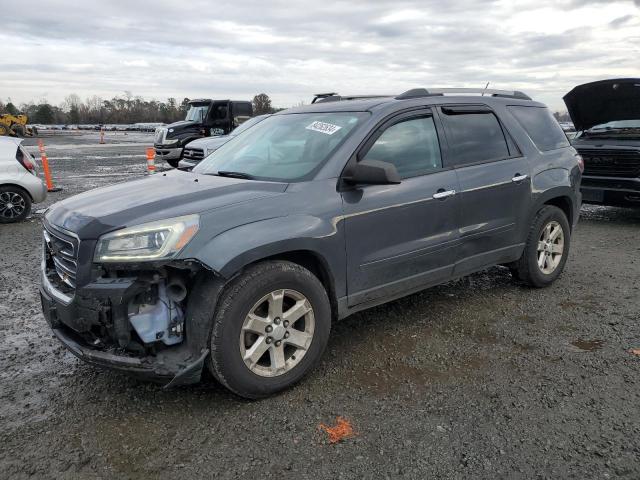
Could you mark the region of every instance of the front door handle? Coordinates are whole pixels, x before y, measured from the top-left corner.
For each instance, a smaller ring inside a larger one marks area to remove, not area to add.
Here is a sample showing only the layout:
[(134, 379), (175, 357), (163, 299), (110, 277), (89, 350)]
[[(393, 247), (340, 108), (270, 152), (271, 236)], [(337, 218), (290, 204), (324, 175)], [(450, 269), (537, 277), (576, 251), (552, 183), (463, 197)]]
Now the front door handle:
[(524, 175), (517, 174), (512, 178), (512, 182), (518, 183), (528, 178), (528, 175), (524, 174)]
[(432, 194), (434, 199), (438, 199), (440, 200), (445, 199), (456, 194), (456, 190), (449, 190), (439, 189), (436, 193)]

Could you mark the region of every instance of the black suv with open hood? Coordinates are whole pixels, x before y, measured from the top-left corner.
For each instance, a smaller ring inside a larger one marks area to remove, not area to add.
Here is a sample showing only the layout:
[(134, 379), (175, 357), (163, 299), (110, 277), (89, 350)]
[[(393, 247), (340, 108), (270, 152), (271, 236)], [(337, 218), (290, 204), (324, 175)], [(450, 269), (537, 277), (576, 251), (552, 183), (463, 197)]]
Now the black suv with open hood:
[(563, 97), (578, 134), (572, 141), (573, 145), (584, 159), (585, 169), (582, 179), (583, 202), (616, 206), (640, 206), (640, 78), (628, 78), (597, 81), (577, 86)]

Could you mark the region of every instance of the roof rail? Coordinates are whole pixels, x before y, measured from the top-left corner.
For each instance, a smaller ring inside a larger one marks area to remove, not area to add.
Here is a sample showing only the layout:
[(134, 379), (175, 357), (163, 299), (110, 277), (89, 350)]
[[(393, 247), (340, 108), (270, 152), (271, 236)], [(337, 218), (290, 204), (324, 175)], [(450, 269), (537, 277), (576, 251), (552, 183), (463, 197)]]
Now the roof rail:
[(330, 97), (336, 96), (339, 94), (336, 92), (331, 92), (329, 93), (322, 93), (316, 94), (315, 93), (314, 98), (311, 103), (315, 103), (319, 100), (321, 100)]
[(366, 99), (385, 98), (392, 97), (392, 95), (352, 95), (344, 96), (334, 92), (335, 93), (327, 93), (315, 94), (313, 99), (311, 103), (320, 103), (338, 101), (357, 100), (362, 99)]
[(446, 94), (462, 94), (460, 95), (473, 94), (490, 95), (494, 97), (498, 97), (513, 98), (527, 100), (532, 100), (529, 96), (520, 91), (501, 90), (477, 88), (438, 88), (432, 89), (416, 88), (407, 91), (395, 97), (397, 99), (406, 99), (433, 96), (442, 96)]

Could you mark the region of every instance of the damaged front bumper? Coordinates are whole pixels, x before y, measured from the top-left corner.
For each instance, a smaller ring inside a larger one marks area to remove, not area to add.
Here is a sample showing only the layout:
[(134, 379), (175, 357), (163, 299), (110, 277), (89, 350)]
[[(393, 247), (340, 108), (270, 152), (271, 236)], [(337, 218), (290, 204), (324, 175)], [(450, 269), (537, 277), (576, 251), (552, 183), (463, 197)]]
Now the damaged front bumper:
[(214, 307), (208, 294), (200, 293), (206, 288), (216, 300), (222, 283), (214, 278), (200, 278), (192, 283), (194, 290), (188, 299), (187, 310), (184, 320), (183, 342), (175, 345), (166, 345), (158, 341), (159, 349), (140, 346), (139, 351), (123, 348), (118, 344), (117, 333), (113, 334), (112, 343), (102, 342), (100, 338), (92, 333), (97, 327), (125, 325), (135, 334), (129, 321), (128, 304), (150, 286), (133, 278), (111, 279), (99, 279), (75, 291), (72, 295), (59, 291), (43, 273), (40, 291), (43, 313), (55, 336), (70, 352), (82, 360), (97, 366), (123, 371), (135, 377), (160, 383), (168, 387), (197, 383), (200, 379), (205, 360), (209, 352), (207, 344), (210, 314), (205, 313)]

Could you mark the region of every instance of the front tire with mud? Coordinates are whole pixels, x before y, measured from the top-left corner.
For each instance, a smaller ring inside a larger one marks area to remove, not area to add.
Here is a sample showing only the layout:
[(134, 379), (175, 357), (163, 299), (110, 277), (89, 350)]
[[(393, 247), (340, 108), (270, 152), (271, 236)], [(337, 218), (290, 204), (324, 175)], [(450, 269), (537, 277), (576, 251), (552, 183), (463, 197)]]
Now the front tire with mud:
[(298, 264), (285, 261), (268, 261), (251, 266), (227, 286), (220, 296), (214, 317), (210, 337), (209, 369), (217, 380), (239, 396), (252, 399), (266, 397), (293, 385), (317, 365), (327, 344), (331, 326), (331, 309), (326, 290), (316, 276)]

